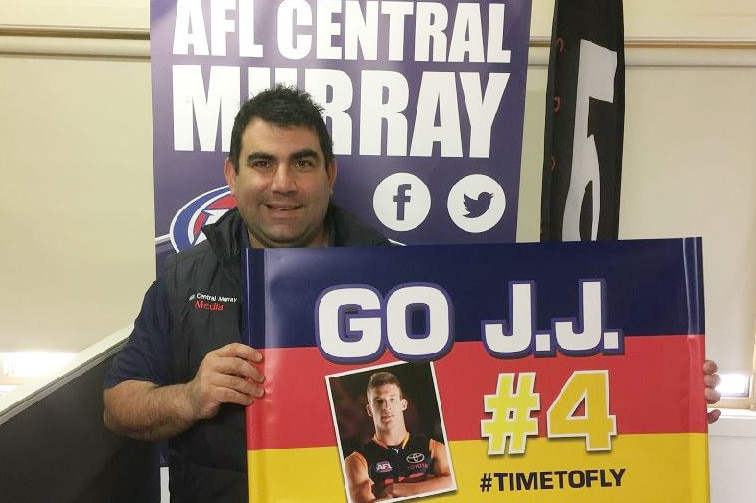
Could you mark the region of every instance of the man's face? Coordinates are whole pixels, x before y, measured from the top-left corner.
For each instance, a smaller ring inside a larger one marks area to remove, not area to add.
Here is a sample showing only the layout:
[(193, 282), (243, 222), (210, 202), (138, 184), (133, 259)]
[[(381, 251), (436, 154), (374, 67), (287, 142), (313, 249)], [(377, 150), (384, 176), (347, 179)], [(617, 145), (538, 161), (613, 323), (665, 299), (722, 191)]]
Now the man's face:
[(374, 388), (369, 388), (367, 409), (368, 413), (373, 419), (376, 430), (385, 429), (396, 424), (404, 426), (404, 411), (407, 407), (407, 400), (402, 398), (400, 388), (394, 384), (385, 384)]
[(335, 161), (326, 167), (317, 132), (307, 127), (279, 127), (255, 117), (247, 126), (242, 135), (237, 174), (230, 160), (226, 161), (224, 172), (226, 180), (248, 229), (252, 248), (327, 246), (329, 240), (324, 227), (324, 218), (336, 174)]

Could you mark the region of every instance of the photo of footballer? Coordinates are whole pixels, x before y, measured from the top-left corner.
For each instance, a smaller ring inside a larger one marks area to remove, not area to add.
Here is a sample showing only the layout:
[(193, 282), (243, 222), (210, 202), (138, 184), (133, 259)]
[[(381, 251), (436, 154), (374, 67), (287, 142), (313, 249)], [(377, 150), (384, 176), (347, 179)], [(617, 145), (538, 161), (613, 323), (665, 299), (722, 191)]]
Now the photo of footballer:
[(326, 376), (333, 418), (341, 453), (347, 498), (350, 503), (364, 503), (376, 501), (399, 500), (454, 491), (456, 486), (448, 450), (432, 362), (414, 363), (399, 363), (362, 369), (353, 372)]

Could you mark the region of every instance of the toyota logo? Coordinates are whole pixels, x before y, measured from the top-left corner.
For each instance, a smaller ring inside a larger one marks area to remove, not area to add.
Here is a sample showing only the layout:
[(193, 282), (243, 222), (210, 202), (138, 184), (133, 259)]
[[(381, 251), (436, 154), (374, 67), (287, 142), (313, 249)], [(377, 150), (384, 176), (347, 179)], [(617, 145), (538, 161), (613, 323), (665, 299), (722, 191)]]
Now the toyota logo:
[(425, 455), (421, 453), (417, 452), (411, 454), (407, 456), (406, 461), (409, 463), (413, 464), (422, 462), (425, 459)]

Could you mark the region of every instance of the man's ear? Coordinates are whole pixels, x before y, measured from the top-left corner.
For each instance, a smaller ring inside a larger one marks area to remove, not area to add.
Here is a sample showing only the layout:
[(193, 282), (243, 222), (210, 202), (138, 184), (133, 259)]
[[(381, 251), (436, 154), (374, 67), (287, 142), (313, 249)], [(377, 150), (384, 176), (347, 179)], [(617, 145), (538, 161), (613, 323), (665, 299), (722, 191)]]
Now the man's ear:
[(232, 162), (230, 158), (227, 157), (224, 166), (224, 176), (227, 184), (230, 190), (231, 194), (235, 196), (235, 187), (237, 174)]
[(408, 406), (408, 401), (405, 399), (401, 399), (402, 411), (406, 410)]
[(366, 408), (367, 412), (370, 417), (374, 417), (372, 416), (372, 412), (369, 402), (367, 405), (366, 403)]

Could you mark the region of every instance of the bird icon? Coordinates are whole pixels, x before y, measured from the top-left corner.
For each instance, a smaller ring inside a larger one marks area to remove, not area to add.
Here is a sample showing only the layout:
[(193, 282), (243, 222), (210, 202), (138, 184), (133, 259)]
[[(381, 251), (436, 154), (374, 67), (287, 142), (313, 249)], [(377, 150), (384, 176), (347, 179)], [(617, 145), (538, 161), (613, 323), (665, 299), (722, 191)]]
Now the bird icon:
[(487, 212), (490, 206), (493, 195), (493, 193), (485, 192), (481, 192), (476, 199), (464, 194), (464, 205), (467, 212), (464, 216), (467, 218), (475, 218), (480, 216)]

